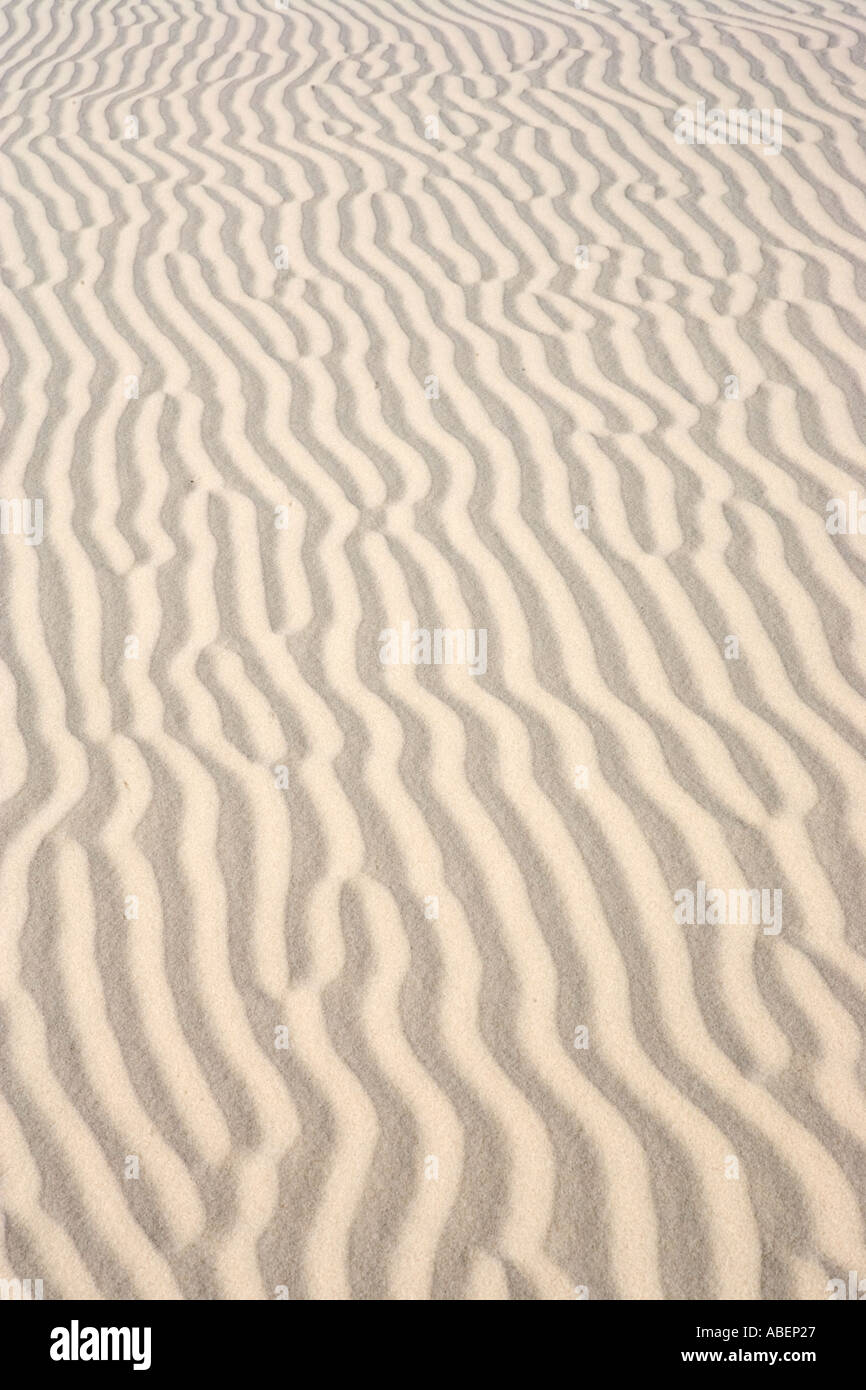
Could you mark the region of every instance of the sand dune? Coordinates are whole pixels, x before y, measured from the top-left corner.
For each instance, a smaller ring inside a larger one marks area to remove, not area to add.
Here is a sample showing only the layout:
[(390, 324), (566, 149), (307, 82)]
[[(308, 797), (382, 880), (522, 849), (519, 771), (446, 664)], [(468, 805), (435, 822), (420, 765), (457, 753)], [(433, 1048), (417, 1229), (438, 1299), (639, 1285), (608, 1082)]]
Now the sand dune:
[(77, 1), (43, 6), (8, 0), (0, 33), (0, 923), (0, 1278), (42, 1280), (46, 1299), (818, 1299), (853, 1270), (865, 1279), (866, 544), (857, 525), (866, 435), (866, 14), (846, 0), (500, 0)]

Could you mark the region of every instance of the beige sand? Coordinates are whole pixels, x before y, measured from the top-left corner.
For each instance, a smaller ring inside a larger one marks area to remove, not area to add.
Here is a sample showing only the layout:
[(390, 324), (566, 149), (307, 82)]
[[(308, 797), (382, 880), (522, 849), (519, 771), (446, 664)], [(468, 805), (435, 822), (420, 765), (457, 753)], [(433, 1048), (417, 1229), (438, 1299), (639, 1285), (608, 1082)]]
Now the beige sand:
[[(45, 1298), (540, 1299), (826, 1298), (829, 1279), (866, 1276), (863, 909), (866, 844), (866, 540), (827, 530), (826, 502), (866, 493), (866, 156), (863, 151), (865, 14), (846, 0), (501, 0), (224, 0), (211, 4), (7, 1), (0, 34), (0, 495), (6, 504), (0, 546), (0, 1198), (0, 1278), (43, 1280)], [(781, 891), (783, 923), (675, 922), (675, 894), (698, 887)], [(486, 662), (429, 662), (416, 630), (486, 637)], [(738, 143), (719, 143), (715, 111), (755, 110)], [(26, 536), (24, 500), (44, 502), (44, 537)], [(395, 664), (380, 660), (384, 630), (396, 632)]]

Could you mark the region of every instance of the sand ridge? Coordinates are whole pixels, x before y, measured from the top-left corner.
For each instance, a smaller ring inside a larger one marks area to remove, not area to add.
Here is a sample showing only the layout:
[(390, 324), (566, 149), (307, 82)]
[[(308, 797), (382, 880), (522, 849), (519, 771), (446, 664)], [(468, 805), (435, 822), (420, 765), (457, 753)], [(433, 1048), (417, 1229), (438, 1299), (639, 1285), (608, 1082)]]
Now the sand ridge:
[[(0, 36), (0, 1278), (43, 1279), (46, 1298), (263, 1299), (815, 1299), (865, 1265), (864, 932), (866, 541), (826, 525), (831, 500), (865, 496), (866, 178), (862, 140), (866, 17), (844, 0), (586, 0), (355, 0), (9, 3)], [(676, 921), (677, 893), (724, 893), (724, 914)], [(746, 912), (753, 891), (780, 894), (779, 932)]]

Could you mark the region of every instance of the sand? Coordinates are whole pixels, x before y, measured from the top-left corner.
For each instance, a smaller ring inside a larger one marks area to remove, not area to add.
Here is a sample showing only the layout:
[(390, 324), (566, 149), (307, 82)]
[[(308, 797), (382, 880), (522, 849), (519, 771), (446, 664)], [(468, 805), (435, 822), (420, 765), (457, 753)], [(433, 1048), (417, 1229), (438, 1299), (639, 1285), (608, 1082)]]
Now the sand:
[[(38, 1280), (51, 1299), (825, 1299), (833, 1279), (865, 1278), (866, 543), (857, 522), (866, 489), (865, 12), (844, 0), (498, 0), (77, 1), (45, 5), (8, 0), (0, 17), (0, 1278)], [(827, 527), (834, 498), (856, 525)]]

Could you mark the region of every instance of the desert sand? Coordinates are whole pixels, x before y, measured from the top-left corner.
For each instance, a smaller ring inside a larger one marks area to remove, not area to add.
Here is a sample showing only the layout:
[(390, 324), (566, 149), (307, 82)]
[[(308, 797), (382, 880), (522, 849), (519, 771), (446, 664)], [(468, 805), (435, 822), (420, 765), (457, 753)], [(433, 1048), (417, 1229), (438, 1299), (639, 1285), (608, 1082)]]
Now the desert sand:
[[(45, 1299), (825, 1299), (832, 1279), (865, 1278), (866, 542), (857, 521), (866, 490), (866, 11), (838, 0), (373, 0), (79, 0), (43, 5), (7, 0), (0, 27), (0, 1278), (41, 1281)], [(780, 917), (749, 916), (765, 889)], [(676, 921), (680, 892), (705, 908)], [(827, 526), (834, 498), (855, 525)]]

